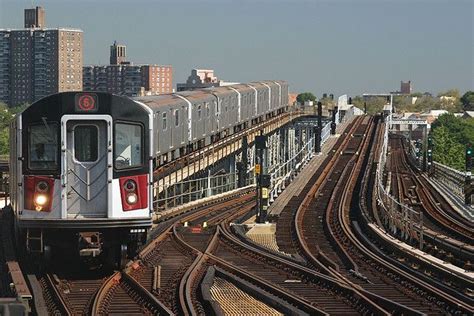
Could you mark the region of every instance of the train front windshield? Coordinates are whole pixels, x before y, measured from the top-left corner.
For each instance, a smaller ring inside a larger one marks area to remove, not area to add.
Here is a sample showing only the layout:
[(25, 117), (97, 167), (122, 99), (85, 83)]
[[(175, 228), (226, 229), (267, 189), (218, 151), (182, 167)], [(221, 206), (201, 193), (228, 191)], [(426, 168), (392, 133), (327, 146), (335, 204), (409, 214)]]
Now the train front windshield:
[(117, 123), (115, 126), (115, 152), (114, 159), (116, 169), (123, 169), (139, 167), (143, 165), (142, 133), (142, 126), (135, 124)]
[(50, 123), (46, 124), (41, 123), (41, 124), (31, 126), (29, 130), (29, 142), (28, 146), (29, 152), (29, 168), (33, 170), (54, 170), (58, 168), (58, 137), (57, 124)]

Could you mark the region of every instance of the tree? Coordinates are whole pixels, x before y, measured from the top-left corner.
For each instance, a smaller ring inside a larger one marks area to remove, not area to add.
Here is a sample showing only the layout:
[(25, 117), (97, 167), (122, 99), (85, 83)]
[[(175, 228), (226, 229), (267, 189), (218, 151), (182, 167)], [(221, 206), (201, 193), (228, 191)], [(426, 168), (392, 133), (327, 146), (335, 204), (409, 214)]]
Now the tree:
[(357, 97), (352, 98), (352, 104), (363, 111), (366, 104), (367, 108), (367, 113), (369, 114), (373, 114), (380, 113), (383, 109), (384, 105), (387, 104), (387, 99), (384, 97), (372, 97), (364, 98), (360, 96), (355, 96)]
[(316, 97), (310, 92), (303, 92), (305, 93), (298, 94), (297, 98), (297, 102), (301, 104), (303, 104), (307, 101), (311, 101), (315, 102), (316, 101)]
[(450, 89), (444, 92), (439, 93), (437, 96), (440, 97), (442, 96), (453, 97), (457, 99), (461, 98), (460, 97), (460, 93), (458, 89)]
[(467, 91), (460, 99), (462, 104), (464, 108), (464, 110), (474, 110), (474, 91)]
[(10, 149), (9, 146), (9, 128), (10, 124), (14, 117), (16, 113), (18, 113), (25, 109), (29, 104), (23, 104), (17, 107), (10, 108), (5, 104), (0, 102), (0, 155), (4, 155), (9, 154)]
[(464, 146), (453, 139), (452, 134), (445, 126), (441, 126), (433, 130), (433, 141), (434, 145), (433, 154), (433, 159), (437, 162), (454, 168), (459, 170), (463, 170), (464, 166)]
[(434, 144), (433, 155), (434, 160), (438, 162), (449, 166), (459, 170), (464, 170), (465, 146), (468, 143), (474, 143), (474, 119), (471, 118), (467, 119), (460, 118), (448, 113), (440, 116), (432, 125), (433, 140)]

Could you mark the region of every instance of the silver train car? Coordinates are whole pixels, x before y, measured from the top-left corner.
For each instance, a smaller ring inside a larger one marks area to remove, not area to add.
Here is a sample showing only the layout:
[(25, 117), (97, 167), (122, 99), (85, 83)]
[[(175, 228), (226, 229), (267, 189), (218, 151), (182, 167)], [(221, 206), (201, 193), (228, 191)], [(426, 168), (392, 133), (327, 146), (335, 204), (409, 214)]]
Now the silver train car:
[(153, 158), (156, 166), (159, 166), (185, 154), (208, 145), (222, 138), (259, 123), (286, 110), (288, 105), (288, 84), (283, 81), (265, 81), (260, 82), (181, 92), (174, 94), (139, 97), (133, 99), (149, 108), (153, 113)]
[(182, 92), (174, 94), (131, 98), (104, 93), (67, 92), (51, 95), (36, 102), (16, 117), (11, 126), (11, 150), (10, 159), (11, 181), (11, 204), (15, 217), (15, 232), (18, 245), (28, 253), (47, 259), (56, 251), (71, 250), (82, 258), (100, 258), (123, 263), (135, 254), (137, 248), (145, 242), (152, 223), (153, 201), (152, 190), (154, 169), (176, 158), (208, 145), (222, 138), (257, 124), (286, 110), (288, 103), (288, 84), (283, 81), (264, 81), (247, 84)]

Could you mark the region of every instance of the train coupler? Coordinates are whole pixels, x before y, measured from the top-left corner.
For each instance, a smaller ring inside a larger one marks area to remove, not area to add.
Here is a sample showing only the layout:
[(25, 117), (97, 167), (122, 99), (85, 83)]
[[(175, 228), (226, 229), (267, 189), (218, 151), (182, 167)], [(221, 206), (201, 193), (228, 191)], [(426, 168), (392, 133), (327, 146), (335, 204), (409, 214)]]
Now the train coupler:
[(27, 228), (26, 239), (26, 247), (29, 253), (43, 253), (43, 248), (44, 242), (43, 237), (43, 233), (42, 229)]
[(101, 237), (99, 232), (80, 232), (78, 239), (79, 255), (82, 257), (94, 257), (99, 256), (102, 252), (102, 246)]

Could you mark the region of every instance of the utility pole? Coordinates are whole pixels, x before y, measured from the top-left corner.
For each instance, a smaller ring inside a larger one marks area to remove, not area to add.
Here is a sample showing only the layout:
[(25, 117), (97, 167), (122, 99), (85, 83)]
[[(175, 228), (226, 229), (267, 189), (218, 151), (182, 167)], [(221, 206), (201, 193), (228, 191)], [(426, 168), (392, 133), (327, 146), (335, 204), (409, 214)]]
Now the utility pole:
[(338, 108), (339, 107), (335, 106), (332, 112), (332, 116), (331, 129), (331, 135), (335, 135), (336, 133), (336, 116), (338, 109)]
[(238, 187), (241, 188), (247, 185), (247, 179), (248, 159), (247, 153), (248, 149), (248, 145), (247, 136), (243, 136), (242, 141), (242, 157), (241, 162), (237, 162), (238, 182)]
[(427, 155), (427, 171), (429, 176), (433, 175), (432, 174), (433, 168), (432, 163), (433, 165), (433, 142), (431, 133), (429, 133), (428, 136)]
[(317, 122), (317, 126), (315, 132), (315, 153), (317, 154), (321, 153), (321, 143), (322, 123), (322, 104), (323, 103), (319, 102), (317, 104), (317, 115), (318, 113)]

